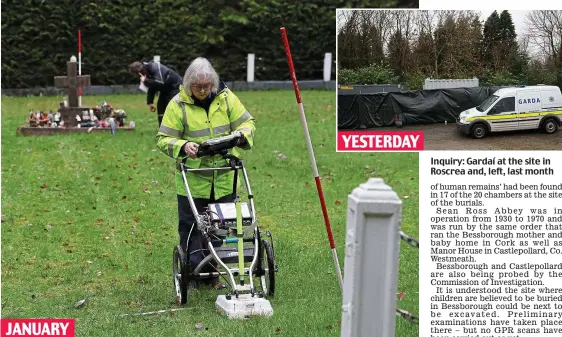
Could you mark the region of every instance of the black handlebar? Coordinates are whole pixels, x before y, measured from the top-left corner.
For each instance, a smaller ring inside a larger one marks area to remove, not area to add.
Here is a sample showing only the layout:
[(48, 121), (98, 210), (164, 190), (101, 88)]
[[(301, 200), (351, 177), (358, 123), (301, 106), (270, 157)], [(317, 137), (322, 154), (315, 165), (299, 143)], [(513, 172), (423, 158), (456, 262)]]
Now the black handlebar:
[(197, 157), (210, 156), (220, 154), (224, 156), (226, 155), (228, 150), (236, 146), (240, 141), (242, 137), (240, 134), (232, 134), (230, 135), (216, 138), (205, 141), (199, 145), (197, 153)]

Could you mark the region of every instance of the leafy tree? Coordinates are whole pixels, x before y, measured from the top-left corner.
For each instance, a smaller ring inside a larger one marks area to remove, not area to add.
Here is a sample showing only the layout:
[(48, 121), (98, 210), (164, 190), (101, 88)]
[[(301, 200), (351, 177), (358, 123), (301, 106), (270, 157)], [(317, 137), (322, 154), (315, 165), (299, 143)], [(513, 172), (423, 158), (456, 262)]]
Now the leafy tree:
[(501, 14), (499, 19), (500, 33), (500, 51), (506, 69), (511, 72), (521, 71), (521, 55), (518, 48), (517, 37), (514, 24), (510, 13), (505, 9)]
[(499, 62), (497, 59), (497, 46), (500, 40), (500, 21), (498, 13), (495, 11), (486, 19), (483, 30), (482, 53), (482, 59), (486, 68), (495, 69)]
[(528, 83), (535, 84), (557, 84), (557, 74), (550, 69), (545, 63), (535, 59), (530, 61), (528, 65), (527, 75), (527, 79)]
[(470, 25), (470, 37), (469, 41), (471, 57), (474, 62), (474, 75), (479, 76), (484, 70), (484, 66), (482, 58), (482, 52), (481, 48), (483, 41), (482, 24), (477, 16), (474, 16)]
[(521, 56), (518, 49), (517, 38), (513, 21), (510, 13), (505, 9), (499, 16), (495, 10), (488, 18), (484, 26), (483, 53), (483, 58), (486, 68), (502, 72), (513, 72), (521, 70)]

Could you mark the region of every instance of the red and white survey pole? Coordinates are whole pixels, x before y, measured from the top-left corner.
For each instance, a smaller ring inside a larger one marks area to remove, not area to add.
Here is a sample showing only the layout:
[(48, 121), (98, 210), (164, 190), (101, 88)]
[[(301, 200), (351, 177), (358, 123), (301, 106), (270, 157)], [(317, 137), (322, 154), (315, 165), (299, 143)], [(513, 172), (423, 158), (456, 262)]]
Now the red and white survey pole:
[[(80, 77), (81, 73), (81, 30), (78, 30), (78, 74)], [(82, 86), (79, 86), (78, 89), (78, 106), (82, 107)]]
[(304, 130), (304, 134), (307, 144), (308, 151), (316, 184), (324, 219), (330, 245), (340, 287), (343, 291), (343, 279), (336, 250), (336, 246), (334, 240), (328, 216), (327, 209), (319, 175), (316, 163), (313, 149), (308, 128), (301, 96), (297, 81), (288, 40), (285, 27), (280, 28), (289, 68), (294, 88), (302, 125)]

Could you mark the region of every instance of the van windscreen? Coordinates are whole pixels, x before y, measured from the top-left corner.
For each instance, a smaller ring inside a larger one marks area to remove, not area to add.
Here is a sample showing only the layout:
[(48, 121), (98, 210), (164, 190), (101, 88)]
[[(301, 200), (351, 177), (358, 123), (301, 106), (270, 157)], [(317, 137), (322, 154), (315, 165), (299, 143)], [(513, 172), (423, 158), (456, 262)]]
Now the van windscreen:
[(493, 95), (489, 97), (478, 106), (476, 108), (478, 111), (483, 112), (487, 110), (495, 101), (499, 99), (499, 96)]

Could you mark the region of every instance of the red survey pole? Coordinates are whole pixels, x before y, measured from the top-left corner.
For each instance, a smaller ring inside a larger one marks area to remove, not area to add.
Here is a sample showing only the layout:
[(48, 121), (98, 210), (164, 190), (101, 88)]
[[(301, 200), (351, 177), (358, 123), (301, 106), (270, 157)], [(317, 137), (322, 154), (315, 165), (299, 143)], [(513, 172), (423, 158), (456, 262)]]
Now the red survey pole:
[(321, 205), (322, 211), (334, 262), (340, 287), (343, 291), (343, 280), (336, 250), (336, 246), (333, 237), (323, 193), (320, 179), (316, 163), (308, 128), (304, 111), (304, 107), (301, 98), (295, 71), (285, 27), (280, 28), (287, 58), (290, 74), (294, 88), (302, 125), (303, 125), (306, 142), (314, 176)]

